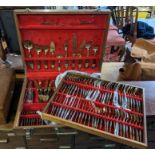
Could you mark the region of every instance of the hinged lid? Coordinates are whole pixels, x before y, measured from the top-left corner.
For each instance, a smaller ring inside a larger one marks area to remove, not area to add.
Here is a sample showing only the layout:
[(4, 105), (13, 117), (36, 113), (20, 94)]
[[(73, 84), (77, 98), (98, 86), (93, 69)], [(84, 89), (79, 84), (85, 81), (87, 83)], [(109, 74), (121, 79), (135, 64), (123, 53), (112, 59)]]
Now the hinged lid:
[(19, 38), (20, 48), (25, 64), (26, 69), (26, 73), (28, 77), (35, 76), (48, 76), (52, 74), (55, 75), (66, 70), (79, 70), (89, 72), (100, 72), (101, 64), (107, 36), (107, 32), (109, 24), (109, 17), (110, 13), (108, 10), (104, 11), (99, 11), (97, 10), (93, 11), (89, 10), (85, 11), (60, 11), (62, 12), (54, 11), (48, 11), (32, 10), (29, 9), (25, 10), (15, 10), (15, 18), (17, 26), (18, 38)]
[(47, 127), (46, 123), (42, 121), (40, 117), (36, 112), (38, 110), (42, 111), (46, 105), (48, 100), (55, 90), (54, 83), (55, 79), (58, 74), (63, 72), (67, 70), (77, 70), (89, 72), (99, 72), (101, 67), (102, 57), (104, 51), (107, 34), (109, 23), (110, 11), (93, 11), (89, 10), (85, 11), (65, 11), (57, 12), (59, 11), (54, 11), (32, 10), (28, 9), (26, 10), (15, 10), (15, 18), (20, 48), (25, 65), (26, 71), (26, 79), (23, 86), (20, 99), (15, 121), (15, 128), (22, 128)]

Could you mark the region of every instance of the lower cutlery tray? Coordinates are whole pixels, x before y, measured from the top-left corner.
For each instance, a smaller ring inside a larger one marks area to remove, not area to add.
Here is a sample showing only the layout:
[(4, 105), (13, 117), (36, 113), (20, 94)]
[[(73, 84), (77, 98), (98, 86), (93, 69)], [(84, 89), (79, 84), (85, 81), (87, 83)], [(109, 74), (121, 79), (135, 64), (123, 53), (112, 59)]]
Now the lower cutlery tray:
[(53, 121), (96, 135), (135, 147), (142, 148), (147, 147), (146, 123), (145, 106), (144, 89), (129, 85), (107, 81), (106, 81), (77, 73), (68, 73), (62, 80), (54, 94), (45, 108), (42, 115), (42, 119)]

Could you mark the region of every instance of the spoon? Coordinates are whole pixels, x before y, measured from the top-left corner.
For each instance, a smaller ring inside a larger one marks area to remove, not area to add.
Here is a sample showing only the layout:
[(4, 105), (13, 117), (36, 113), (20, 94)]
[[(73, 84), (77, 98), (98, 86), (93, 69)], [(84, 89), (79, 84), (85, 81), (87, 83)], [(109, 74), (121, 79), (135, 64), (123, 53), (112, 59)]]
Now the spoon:
[(97, 45), (96, 47), (93, 48), (94, 54), (94, 56), (96, 56), (98, 49)]
[(91, 45), (90, 44), (86, 44), (85, 47), (87, 50), (87, 57), (89, 57), (89, 54)]
[(47, 46), (43, 47), (43, 49), (46, 56), (49, 50), (48, 46)]
[(27, 49), (29, 53), (29, 57), (33, 57), (31, 55), (31, 50), (33, 47), (33, 45), (31, 41), (29, 40), (28, 40), (24, 41), (23, 45), (24, 43), (24, 48), (26, 48)]
[(37, 45), (35, 45), (35, 47), (38, 57), (40, 53), (41, 52), (41, 48)]
[(55, 43), (52, 41), (51, 40), (50, 47), (50, 53), (51, 51), (53, 56), (54, 55), (55, 49)]
[(51, 68), (54, 69), (55, 67), (55, 63), (56, 62), (52, 61)]

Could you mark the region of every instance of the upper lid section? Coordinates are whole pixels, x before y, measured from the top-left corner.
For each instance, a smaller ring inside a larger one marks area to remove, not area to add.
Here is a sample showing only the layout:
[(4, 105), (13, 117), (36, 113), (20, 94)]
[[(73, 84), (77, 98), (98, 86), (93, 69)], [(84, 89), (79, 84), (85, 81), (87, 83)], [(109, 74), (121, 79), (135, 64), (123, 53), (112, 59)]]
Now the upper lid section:
[(42, 13), (49, 14), (91, 14), (89, 13), (93, 14), (91, 13), (96, 14), (105, 14), (105, 13), (109, 14), (111, 11), (108, 9), (101, 9), (103, 10), (97, 9), (89, 9), (73, 10), (65, 10), (59, 9), (61, 10), (55, 9), (56, 10), (52, 9), (54, 10), (50, 9), (43, 9), (45, 10), (41, 9), (31, 9), (28, 8), (24, 9), (17, 9), (13, 11), (17, 14), (28, 14), (26, 13), (31, 14), (44, 14)]
[(100, 71), (100, 66), (107, 36), (107, 32), (109, 24), (109, 11), (92, 11), (88, 10), (80, 11), (41, 11), (31, 10), (15, 10), (15, 17), (20, 47), (22, 53), (23, 59), (25, 63), (27, 75), (39, 75), (49, 73), (58, 74), (59, 72), (63, 72), (67, 70), (77, 70), (89, 72), (96, 72)]

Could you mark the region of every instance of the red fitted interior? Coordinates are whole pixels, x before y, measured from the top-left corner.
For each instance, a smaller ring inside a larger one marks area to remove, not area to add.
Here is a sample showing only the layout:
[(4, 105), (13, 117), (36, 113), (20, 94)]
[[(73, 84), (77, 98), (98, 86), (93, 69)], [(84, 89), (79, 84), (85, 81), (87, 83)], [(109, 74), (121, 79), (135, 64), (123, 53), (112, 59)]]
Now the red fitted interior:
[[(63, 72), (67, 70), (77, 70), (84, 71), (89, 73), (98, 72), (100, 71), (100, 65), (101, 59), (105, 44), (104, 45), (105, 34), (108, 24), (108, 19), (109, 19), (107, 14), (79, 14), (75, 13), (71, 14), (47, 14), (41, 13), (37, 14), (33, 13), (27, 14), (17, 14), (17, 20), (21, 44), (25, 63), (27, 81), (27, 88), (25, 92), (26, 93), (28, 86), (29, 81), (42, 81), (43, 85), (46, 80), (54, 80), (58, 74)], [(31, 124), (29, 123), (21, 124), (21, 119), (26, 118), (39, 118), (39, 115), (35, 113), (38, 110), (42, 111), (45, 106), (47, 102), (45, 103), (40, 103), (38, 100), (38, 95), (37, 88), (33, 85), (32, 89), (34, 96), (33, 103), (26, 103), (25, 100), (23, 101), (22, 110), (19, 121), (19, 126), (36, 125), (45, 125), (43, 124), (38, 124), (39, 120), (35, 121)], [(25, 40), (30, 40), (33, 44), (37, 44), (42, 48), (47, 45), (50, 49), (51, 40), (55, 43), (55, 51), (53, 56), (51, 52), (47, 52), (47, 56), (43, 50), (43, 48), (38, 56), (36, 50), (33, 45), (33, 47), (31, 50), (31, 57), (29, 57), (29, 53), (28, 49), (24, 48), (23, 44)], [(87, 56), (87, 50), (85, 47), (81, 50), (79, 50), (81, 45), (84, 40), (87, 44), (91, 44), (89, 56)], [(73, 36), (76, 35), (76, 54), (73, 58)], [(68, 45), (68, 57), (65, 56), (64, 45), (66, 41)], [(99, 47), (95, 56), (93, 49), (95, 46)], [(67, 59), (68, 63), (68, 67), (66, 70), (65, 65)], [(54, 61), (55, 68), (52, 68), (51, 66)], [(86, 62), (90, 62), (89, 63), (88, 67), (85, 67)], [(80, 68), (78, 67), (79, 61), (82, 67)], [(91, 67), (95, 61), (95, 67)], [(59, 64), (61, 69), (59, 71), (58, 69)], [(33, 68), (31, 68), (30, 64), (33, 64)], [(49, 67), (45, 68), (45, 63)], [(38, 69), (38, 64), (40, 65), (40, 69)], [(52, 89), (55, 88), (53, 84)], [(79, 52), (81, 55), (79, 58)]]
[[(66, 76), (61, 83), (60, 87), (57, 90), (49, 104), (46, 112), (48, 114), (81, 124), (94, 128), (91, 122), (94, 120), (89, 120), (88, 118), (90, 115), (90, 119), (96, 118), (103, 122), (107, 121), (111, 121), (115, 123), (118, 123), (122, 125), (126, 125), (130, 128), (131, 127), (137, 130), (141, 130), (143, 134), (144, 130), (144, 126), (143, 121), (144, 116), (143, 111), (143, 90), (140, 88), (138, 88), (138, 92), (134, 95), (130, 92), (124, 93), (124, 91), (120, 89), (118, 91), (119, 96), (127, 98), (127, 100), (131, 99), (130, 102), (137, 102), (137, 100), (140, 104), (141, 110), (137, 110), (137, 105), (136, 107), (129, 104), (129, 108), (123, 108), (123, 106), (116, 106), (114, 103), (113, 98), (107, 101), (101, 102), (101, 97), (99, 94), (98, 97), (94, 100), (83, 97), (85, 96), (82, 90), (84, 90), (91, 91), (89, 90), (99, 91), (103, 96), (107, 96), (111, 94), (115, 95), (114, 94), (114, 89), (112, 88), (105, 88), (107, 87), (101, 85), (100, 87), (94, 86), (93, 82), (88, 84), (88, 81), (84, 83), (83, 83), (78, 79), (80, 78), (73, 78), (80, 76), (72, 73), (70, 74), (72, 78), (67, 78), (67, 74)], [(124, 117), (120, 116), (116, 116), (115, 110), (119, 111), (120, 114), (120, 112), (127, 113), (130, 117), (128, 121), (126, 119), (124, 115)], [(95, 128), (99, 130), (106, 131), (106, 125), (102, 125), (98, 124)], [(127, 134), (124, 137), (121, 128), (119, 128), (119, 136), (127, 138), (132, 139), (131, 135)], [(115, 126), (113, 125), (109, 128), (108, 132), (114, 134)], [(135, 119), (131, 118), (131, 117), (135, 116), (141, 118), (141, 122), (137, 123)], [(97, 109), (108, 109), (104, 112), (98, 112)], [(123, 104), (123, 101), (119, 101), (118, 104), (121, 105)], [(65, 117), (63, 116), (68, 109), (68, 113)], [(80, 115), (84, 115), (86, 117), (85, 118), (81, 116), (81, 118)], [(70, 86), (74, 87), (74, 91), (71, 87), (68, 86)], [(94, 78), (89, 78), (90, 81)], [(143, 138), (145, 137), (142, 134)], [(61, 111), (61, 113), (58, 112)], [(143, 142), (144, 138), (142, 141)]]
[[(67, 70), (77, 70), (84, 71), (89, 73), (96, 72), (100, 72), (100, 63), (102, 59), (102, 54), (105, 46), (104, 42), (106, 35), (105, 33), (108, 28), (108, 15), (104, 14), (73, 14), (17, 14), (18, 25), (24, 58), (26, 66), (26, 75), (28, 80), (23, 102), (22, 109), (19, 120), (19, 126), (31, 126), (46, 125), (45, 123), (35, 111), (43, 111), (44, 107), (47, 105), (47, 101), (43, 102), (39, 100), (38, 88), (34, 85), (35, 81), (41, 81), (41, 88), (45, 90), (47, 81), (53, 81), (52, 85), (50, 86), (52, 90), (50, 96), (55, 90), (54, 85), (54, 81), (57, 75)], [(63, 105), (64, 100), (68, 94), (68, 92), (61, 91), (61, 87), (54, 97), (48, 109), (48, 113), (51, 114), (53, 107), (57, 109), (69, 109), (73, 115), (75, 111), (76, 112), (80, 112), (102, 120), (108, 120), (129, 126), (144, 131), (143, 124), (136, 124), (132, 121), (124, 121), (120, 119), (114, 117), (114, 114), (106, 115), (102, 115), (96, 112), (88, 100), (85, 99), (77, 93), (76, 98), (80, 101), (78, 107), (71, 106), (67, 103)], [(43, 48), (38, 56), (35, 48), (32, 48), (31, 53), (31, 57), (29, 57), (29, 50), (23, 47), (23, 41), (30, 40), (33, 44), (37, 44), (42, 48), (46, 46), (50, 47), (51, 40), (55, 43), (55, 50), (53, 54), (49, 51), (46, 56)], [(138, 116), (143, 118), (143, 113), (135, 110), (137, 109), (128, 110), (114, 106), (112, 102), (107, 104), (102, 104), (98, 98), (93, 102), (95, 106), (102, 109), (107, 108), (112, 110), (116, 109), (130, 114), (134, 114)], [(68, 81), (63, 80), (63, 83), (71, 85), (77, 85), (81, 89), (90, 89), (99, 90), (103, 94), (107, 93), (112, 93), (115, 91), (102, 87), (104, 88), (98, 89), (93, 86), (85, 84)], [(29, 88), (29, 82), (32, 81), (31, 90), (33, 93), (33, 103), (28, 103), (25, 99), (26, 93)], [(91, 44), (89, 55), (88, 57), (87, 55), (88, 52), (85, 46), (81, 51), (80, 47), (84, 39), (87, 44)], [(142, 103), (143, 99), (141, 95), (133, 96), (127, 93), (126, 98), (132, 98)], [(76, 35), (77, 40), (76, 41), (76, 50), (74, 58), (73, 56), (73, 37)], [(87, 123), (87, 125), (91, 127), (91, 125), (88, 120), (80, 119), (79, 118), (78, 123), (83, 124)], [(66, 58), (64, 47), (66, 41), (68, 45), (68, 55)], [(100, 126), (95, 127), (100, 130), (106, 130), (104, 125)], [(95, 56), (93, 48), (97, 46), (98, 48), (96, 55)], [(107, 132), (114, 133), (114, 126)], [(72, 117), (74, 122), (77, 122), (77, 116)], [(68, 63), (68, 69), (65, 68), (66, 60)], [(124, 95), (122, 91), (118, 92), (120, 96)], [(92, 67), (94, 60), (96, 63), (95, 67)], [(121, 129), (119, 132), (119, 136), (122, 136)], [(124, 138), (131, 138), (128, 134)], [(87, 67), (85, 67), (86, 62), (89, 62)], [(33, 64), (34, 68), (31, 68), (30, 64)], [(54, 61), (54, 68), (51, 66)], [(38, 70), (38, 63), (41, 66)], [(81, 63), (81, 68), (79, 68), (79, 63)], [(45, 69), (45, 63), (48, 66)], [(60, 70), (57, 69), (60, 67)], [(76, 97), (71, 95), (69, 96)], [(79, 54), (81, 55), (79, 58)]]
[[(34, 48), (31, 50), (32, 58), (28, 58), (28, 50), (23, 47), (24, 55), (24, 59), (26, 63), (28, 77), (30, 72), (57, 72), (54, 74), (58, 74), (59, 72), (63, 72), (67, 69), (64, 68), (65, 60), (69, 60), (69, 66), (68, 70), (72, 69), (79, 70), (78, 68), (79, 60), (82, 60), (82, 64), (85, 64), (85, 61), (88, 60), (90, 64), (88, 68), (82, 67), (80, 71), (92, 72), (96, 72), (100, 71), (100, 62), (103, 51), (103, 41), (105, 38), (105, 30), (107, 23), (108, 16), (103, 14), (93, 14), (95, 15), (87, 14), (89, 15), (81, 14), (77, 15), (73, 14), (69, 15), (51, 15), (41, 14), (29, 15), (31, 14), (25, 15), (18, 15), (18, 21), (21, 39), (22, 44), (25, 40), (29, 40), (36, 44), (43, 46), (50, 46), (50, 41), (54, 41), (56, 49), (54, 55), (49, 51), (46, 56), (43, 49), (38, 56)], [(77, 56), (81, 44), (84, 39), (88, 43), (92, 42), (90, 49), (90, 56), (86, 58), (87, 50), (88, 49), (84, 48), (80, 51), (81, 57)], [(76, 34), (77, 40), (77, 46), (76, 55), (73, 59), (72, 55), (73, 47), (72, 42), (74, 33)], [(64, 44), (66, 41), (68, 44), (68, 57), (65, 57)], [(61, 71), (57, 71), (58, 61), (59, 59), (61, 63)], [(96, 55), (94, 56), (93, 47), (98, 46), (98, 50)], [(51, 69), (51, 61), (54, 60), (55, 64), (55, 69)], [(95, 68), (91, 67), (94, 59), (96, 60), (97, 64)], [(31, 69), (29, 65), (30, 61), (34, 63), (34, 69)], [(48, 65), (48, 69), (44, 69), (44, 65), (45, 61)], [(75, 60), (75, 68), (72, 67), (72, 60)], [(41, 65), (41, 69), (37, 69), (37, 65), (39, 62)], [(61, 58), (57, 57), (61, 54)]]

